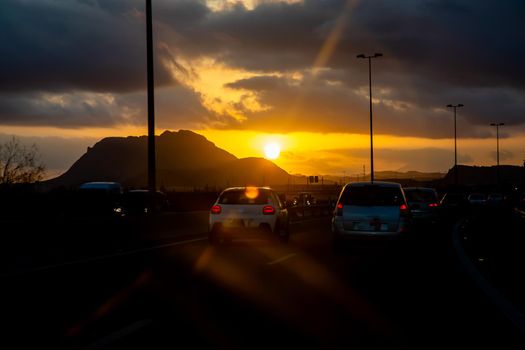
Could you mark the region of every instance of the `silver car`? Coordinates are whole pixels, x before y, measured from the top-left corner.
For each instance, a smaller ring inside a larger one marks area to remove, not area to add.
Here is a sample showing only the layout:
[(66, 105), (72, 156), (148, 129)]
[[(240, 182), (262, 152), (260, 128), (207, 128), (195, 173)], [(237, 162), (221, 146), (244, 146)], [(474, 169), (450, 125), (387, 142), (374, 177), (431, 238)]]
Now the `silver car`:
[(343, 239), (382, 238), (400, 238), (407, 233), (411, 222), (411, 216), (404, 192), (400, 184), (387, 182), (361, 182), (347, 184), (342, 190), (337, 203), (332, 221), (332, 229), (335, 246)]

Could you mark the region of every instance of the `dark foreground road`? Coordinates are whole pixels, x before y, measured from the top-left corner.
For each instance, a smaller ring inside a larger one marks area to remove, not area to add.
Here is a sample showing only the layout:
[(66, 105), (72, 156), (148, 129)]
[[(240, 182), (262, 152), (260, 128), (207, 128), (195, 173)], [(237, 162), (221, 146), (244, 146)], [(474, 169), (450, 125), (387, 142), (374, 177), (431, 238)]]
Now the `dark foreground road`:
[(193, 348), (200, 346), (226, 348), (282, 348), (286, 347), (331, 348), (451, 348), (455, 346), (473, 348), (524, 349), (525, 341), (509, 323), (484, 297), (460, 271), (449, 245), (449, 232), (446, 228), (420, 229), (419, 238), (408, 244), (371, 244), (347, 247), (348, 251), (333, 253), (328, 219), (315, 219), (293, 226), (291, 240), (287, 246), (263, 241), (236, 241), (227, 246), (210, 247), (200, 231), (179, 232), (179, 238), (161, 241), (158, 248), (140, 249), (21, 274), (9, 274), (2, 277), (2, 348), (51, 348), (121, 349)]

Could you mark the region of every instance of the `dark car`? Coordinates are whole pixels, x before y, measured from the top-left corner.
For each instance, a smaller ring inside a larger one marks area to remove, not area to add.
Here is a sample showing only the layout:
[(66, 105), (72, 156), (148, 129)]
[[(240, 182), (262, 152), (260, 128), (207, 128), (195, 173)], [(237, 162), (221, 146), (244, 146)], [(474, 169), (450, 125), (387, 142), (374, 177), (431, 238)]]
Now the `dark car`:
[(127, 192), (123, 196), (123, 205), (126, 215), (135, 216), (145, 215), (153, 213), (157, 213), (165, 210), (168, 205), (167, 195), (160, 191), (156, 191), (153, 201), (151, 199), (151, 195), (150, 191), (146, 190), (132, 190)]
[(74, 194), (72, 202), (67, 210), (72, 218), (111, 218), (120, 217), (124, 215), (122, 204), (122, 186), (116, 182), (90, 182), (80, 185), (78, 190)]
[(436, 221), (438, 218), (438, 211), (440, 204), (438, 199), (438, 195), (435, 189), (431, 188), (417, 187), (409, 187), (403, 189), (413, 218), (415, 220)]

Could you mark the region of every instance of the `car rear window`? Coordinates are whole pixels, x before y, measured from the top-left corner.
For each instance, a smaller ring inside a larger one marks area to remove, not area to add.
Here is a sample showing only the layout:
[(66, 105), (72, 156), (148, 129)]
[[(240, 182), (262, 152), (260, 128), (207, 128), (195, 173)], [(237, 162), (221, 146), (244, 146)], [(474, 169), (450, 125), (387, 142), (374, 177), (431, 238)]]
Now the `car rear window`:
[(227, 191), (222, 194), (219, 199), (219, 204), (255, 204), (253, 205), (267, 204), (269, 200), (269, 195), (270, 195), (268, 191), (263, 191), (259, 190), (257, 195), (253, 199), (249, 192), (250, 197), (247, 196), (247, 192), (244, 190), (230, 190), (232, 191)]
[(340, 199), (340, 203), (344, 205), (367, 206), (398, 206), (405, 203), (401, 190), (398, 188), (392, 187), (370, 186), (364, 186), (362, 187), (347, 187), (344, 191)]
[(407, 200), (413, 202), (433, 202), (437, 201), (437, 197), (435, 193), (431, 191), (426, 190), (405, 190), (405, 195)]

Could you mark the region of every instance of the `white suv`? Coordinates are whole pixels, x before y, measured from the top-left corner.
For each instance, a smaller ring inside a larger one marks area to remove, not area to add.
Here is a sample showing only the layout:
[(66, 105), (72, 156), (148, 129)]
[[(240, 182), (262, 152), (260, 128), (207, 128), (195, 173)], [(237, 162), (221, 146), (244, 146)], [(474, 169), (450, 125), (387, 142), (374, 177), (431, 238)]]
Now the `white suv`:
[(335, 209), (332, 224), (334, 246), (337, 246), (342, 239), (353, 238), (398, 238), (407, 232), (411, 221), (411, 216), (402, 187), (398, 183), (380, 182), (360, 182), (347, 184), (342, 190)]
[(220, 195), (210, 210), (209, 219), (209, 240), (211, 244), (216, 244), (223, 240), (230, 240), (233, 238), (250, 238), (254, 236), (262, 236), (268, 238), (277, 238), (282, 242), (287, 242), (289, 238), (289, 225), (288, 212), (285, 206), (275, 191), (267, 187), (235, 187), (224, 190)]

